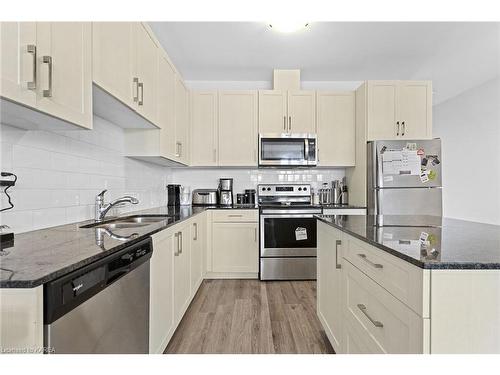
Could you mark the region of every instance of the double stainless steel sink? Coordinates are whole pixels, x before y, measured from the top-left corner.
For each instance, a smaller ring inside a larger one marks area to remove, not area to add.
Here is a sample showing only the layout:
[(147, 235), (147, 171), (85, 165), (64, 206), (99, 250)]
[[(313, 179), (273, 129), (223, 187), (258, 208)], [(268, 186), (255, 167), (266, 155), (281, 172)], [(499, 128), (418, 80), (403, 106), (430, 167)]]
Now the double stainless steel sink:
[(121, 229), (142, 227), (163, 221), (167, 221), (172, 220), (172, 215), (133, 215), (131, 216), (122, 217), (94, 223), (81, 226), (81, 228), (103, 228), (111, 230), (116, 229)]

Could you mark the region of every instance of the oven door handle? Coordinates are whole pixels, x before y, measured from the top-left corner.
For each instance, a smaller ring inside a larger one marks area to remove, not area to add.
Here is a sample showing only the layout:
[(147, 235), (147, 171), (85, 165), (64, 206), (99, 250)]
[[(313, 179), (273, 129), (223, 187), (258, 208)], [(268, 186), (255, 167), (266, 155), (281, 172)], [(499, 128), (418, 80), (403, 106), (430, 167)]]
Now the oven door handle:
[(320, 212), (318, 213), (302, 213), (298, 212), (294, 213), (285, 213), (287, 214), (277, 212), (275, 211), (271, 212), (269, 211), (265, 211), (267, 212), (262, 212), (260, 216), (263, 218), (284, 218), (282, 219), (291, 218), (314, 218), (315, 214), (316, 215), (322, 214)]

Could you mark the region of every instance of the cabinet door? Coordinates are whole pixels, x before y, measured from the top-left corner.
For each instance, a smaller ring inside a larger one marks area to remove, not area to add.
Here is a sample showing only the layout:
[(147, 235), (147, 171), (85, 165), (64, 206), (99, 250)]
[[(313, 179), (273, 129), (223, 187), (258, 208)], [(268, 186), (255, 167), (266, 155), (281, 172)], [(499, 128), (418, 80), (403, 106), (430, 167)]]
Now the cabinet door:
[(212, 263), (214, 272), (226, 272), (230, 273), (239, 272), (258, 272), (258, 261), (259, 257), (258, 250), (258, 223), (225, 223), (213, 223), (212, 226)]
[(129, 22), (92, 22), (93, 72), (93, 81), (99, 86), (113, 96), (129, 106), (134, 107), (135, 86), (133, 81), (135, 70), (135, 32), (137, 24)]
[(37, 41), (39, 68), (37, 87), (37, 108), (47, 113), (86, 128), (92, 128), (92, 110), (91, 41), (91, 24), (79, 22), (42, 22), (37, 24)]
[(174, 319), (177, 324), (180, 321), (190, 302), (191, 293), (190, 276), (190, 244), (191, 240), (190, 235), (190, 223), (185, 223), (174, 235)]
[(271, 134), (284, 133), (288, 132), (287, 103), (287, 92), (278, 90), (262, 90), (258, 92), (259, 100), (259, 104), (258, 109), (259, 113), (258, 126), (260, 134)]
[(158, 47), (148, 32), (141, 23), (136, 23), (136, 44), (136, 76), (138, 79), (138, 88), (137, 111), (147, 119), (153, 123), (157, 123), (157, 92), (158, 70)]
[(290, 133), (316, 133), (316, 124), (315, 120), (316, 114), (316, 98), (315, 91), (288, 91), (288, 128)]
[(367, 115), (368, 121), (368, 141), (373, 140), (387, 140), (401, 138), (398, 136), (397, 121), (397, 97), (398, 85), (397, 81), (369, 81), (367, 85), (368, 87), (368, 105), (367, 103), (368, 111)]
[(257, 102), (258, 98), (257, 91), (223, 91), (219, 93), (219, 166), (257, 166), (257, 146), (258, 142), (257, 137)]
[(324, 325), (330, 341), (335, 351), (338, 353), (341, 347), (342, 327), (342, 308), (341, 263), (341, 254), (339, 254), (341, 242), (341, 232), (321, 222), (318, 222), (317, 253), (317, 273), (318, 301), (318, 313)]
[(149, 335), (149, 343), (150, 353), (162, 353), (166, 346), (174, 328), (173, 303), (173, 282), (174, 236), (171, 231), (166, 230), (158, 233), (152, 236), (153, 242), (153, 254), (150, 263), (150, 312)]
[(157, 97), (158, 102), (157, 111), (158, 126), (160, 127), (160, 155), (170, 159), (175, 159), (176, 155), (175, 112), (175, 87), (176, 83), (175, 76), (175, 70), (173, 66), (165, 55), (159, 52), (158, 61), (158, 74)]
[(191, 292), (191, 296), (195, 295), (203, 277), (203, 260), (207, 238), (206, 233), (206, 223), (205, 214), (201, 214), (194, 218), (190, 227), (191, 231)]
[(217, 120), (218, 109), (217, 104), (218, 96), (216, 91), (209, 91), (207, 92), (191, 92), (191, 138), (190, 147), (191, 151), (190, 166), (217, 166)]
[(398, 89), (398, 119), (401, 125), (401, 137), (408, 139), (432, 139), (432, 90), (431, 83), (427, 81), (400, 81)]
[(0, 22), (0, 29), (0, 95), (12, 100), (32, 107), (36, 106), (36, 72), (37, 67), (36, 40), (36, 23), (32, 22)]
[(317, 124), (318, 146), (318, 164), (321, 166), (355, 166), (355, 96), (354, 92), (317, 92)]
[(188, 164), (189, 160), (189, 147), (188, 143), (189, 135), (189, 102), (188, 104), (189, 95), (188, 91), (181, 79), (178, 75), (176, 75), (175, 96), (175, 123), (176, 145), (176, 158), (180, 163)]

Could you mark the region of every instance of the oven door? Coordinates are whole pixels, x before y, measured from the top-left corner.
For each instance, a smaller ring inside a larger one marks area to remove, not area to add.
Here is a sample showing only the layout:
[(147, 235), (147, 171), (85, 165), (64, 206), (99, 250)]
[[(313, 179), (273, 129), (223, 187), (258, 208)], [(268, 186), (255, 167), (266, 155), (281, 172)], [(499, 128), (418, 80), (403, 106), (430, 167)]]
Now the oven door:
[(291, 166), (310, 166), (316, 164), (315, 138), (308, 138), (309, 134), (297, 135), (286, 136), (282, 137), (274, 135), (261, 135), (259, 138), (259, 166), (280, 166), (284, 165)]
[(260, 219), (260, 253), (261, 257), (315, 257), (317, 244), (317, 232), (316, 234), (317, 221), (312, 214), (261, 214)]

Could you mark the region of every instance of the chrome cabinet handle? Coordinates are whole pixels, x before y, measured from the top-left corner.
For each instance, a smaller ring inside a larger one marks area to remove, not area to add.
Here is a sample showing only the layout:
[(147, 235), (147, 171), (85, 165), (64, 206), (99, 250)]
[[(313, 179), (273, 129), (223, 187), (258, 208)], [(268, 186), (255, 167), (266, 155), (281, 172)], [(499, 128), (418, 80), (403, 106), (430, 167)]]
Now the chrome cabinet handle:
[(384, 268), (382, 264), (375, 263), (368, 259), (366, 255), (364, 254), (356, 254), (366, 262), (375, 268), (380, 269)]
[(406, 126), (404, 120), (402, 123), (402, 134), (400, 135), (404, 136), (405, 134), (405, 130)]
[(183, 156), (182, 155), (182, 144), (183, 146), (182, 142), (179, 142), (179, 157)]
[(400, 126), (400, 124), (398, 120), (397, 122), (397, 136), (399, 136)]
[(253, 150), (254, 161), (257, 161), (257, 152), (255, 148)]
[(30, 90), (36, 90), (37, 72), (37, 54), (36, 45), (30, 44), (28, 45), (27, 46), (27, 53), (32, 55), (32, 81), (28, 81), (27, 84), (27, 88)]
[(174, 156), (179, 157), (181, 156), (181, 142), (176, 142), (176, 155)]
[(381, 328), (383, 327), (383, 323), (379, 321), (375, 320), (368, 314), (366, 306), (363, 304), (357, 304), (357, 306), (361, 311), (375, 327)]
[(291, 116), (289, 116), (289, 122), (288, 126), (289, 128), (289, 132), (291, 132), (292, 123), (291, 118)]
[(342, 242), (340, 241), (342, 240), (336, 240), (335, 247), (336, 251), (335, 258), (336, 265), (336, 269), (341, 269), (341, 264), (338, 263), (338, 246), (340, 246)]
[(43, 56), (42, 61), (44, 64), (48, 64), (48, 89), (44, 90), (43, 91), (42, 93), (43, 97), (52, 97), (52, 67), (53, 65), (51, 56)]
[(283, 116), (284, 122), (283, 130), (286, 131), (287, 129), (286, 120), (286, 116)]
[(134, 77), (133, 79), (133, 83), (135, 86), (135, 95), (133, 96), (133, 100), (134, 102), (138, 102), (139, 98), (139, 81), (138, 77)]
[(228, 217), (241, 217), (244, 215), (240, 214), (229, 214)]
[(197, 223), (193, 223), (193, 225), (195, 232), (193, 240), (196, 240), (194, 241), (198, 240), (198, 225)]
[(213, 149), (213, 161), (216, 162), (217, 160), (217, 153), (216, 149)]
[(254, 242), (257, 242), (257, 228), (254, 228)]
[(179, 232), (179, 238), (178, 236), (179, 240), (178, 240), (179, 242), (179, 254), (182, 254), (183, 250), (183, 245), (182, 232)]
[(140, 88), (140, 99), (138, 100), (138, 104), (139, 106), (143, 106), (144, 83), (143, 82), (139, 82), (137, 86), (138, 88), (138, 92)]
[(174, 256), (179, 256), (180, 252), (179, 254), (179, 232), (178, 232), (174, 234), (174, 238), (176, 239), (176, 251), (174, 252)]

